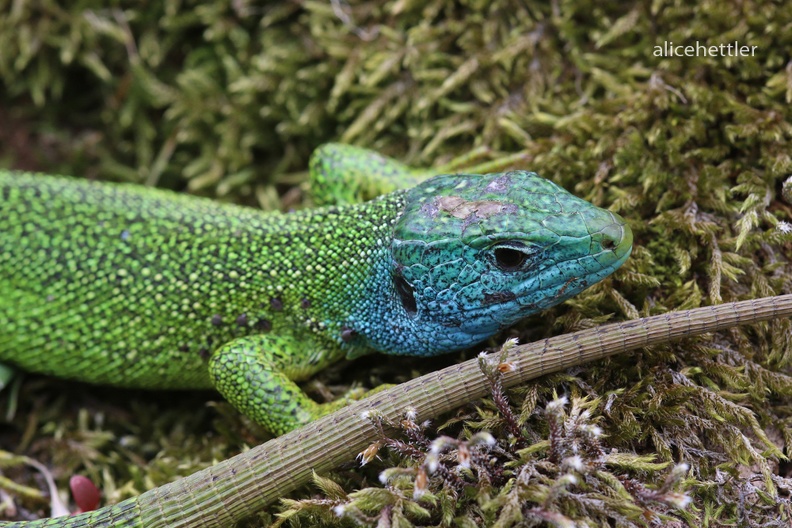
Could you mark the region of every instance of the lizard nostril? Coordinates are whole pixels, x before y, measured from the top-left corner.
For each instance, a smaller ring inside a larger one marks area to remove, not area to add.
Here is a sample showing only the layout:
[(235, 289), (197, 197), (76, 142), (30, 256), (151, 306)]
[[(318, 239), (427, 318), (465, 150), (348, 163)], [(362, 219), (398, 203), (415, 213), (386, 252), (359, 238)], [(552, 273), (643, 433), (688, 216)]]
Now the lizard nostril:
[(632, 233), (628, 225), (619, 217), (614, 214), (616, 221), (603, 229), (599, 234), (599, 245), (603, 251), (612, 251), (617, 254), (621, 255), (625, 251), (629, 251), (632, 245)]

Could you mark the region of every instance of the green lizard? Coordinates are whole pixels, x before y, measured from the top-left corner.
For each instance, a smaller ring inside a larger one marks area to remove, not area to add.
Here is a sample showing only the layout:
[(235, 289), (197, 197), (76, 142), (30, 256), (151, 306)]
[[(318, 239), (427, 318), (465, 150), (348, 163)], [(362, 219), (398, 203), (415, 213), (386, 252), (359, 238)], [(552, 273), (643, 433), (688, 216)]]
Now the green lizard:
[(329, 144), (311, 162), (313, 184), (337, 203), (394, 191), (364, 204), (333, 206), (281, 215), (151, 189), (0, 171), (0, 360), (26, 370), (95, 383), (156, 389), (215, 388), (234, 406), (274, 433), (287, 432), (345, 405), (353, 395), (328, 404), (316, 404), (294, 384), (344, 357), (352, 358), (372, 351), (426, 356), (470, 347), (529, 314), (563, 301), (613, 272), (629, 257), (632, 231), (619, 216), (597, 207), (526, 171), (482, 175), (441, 175), (430, 178), (370, 151)]
[[(563, 301), (613, 272), (629, 257), (632, 231), (619, 216), (580, 199), (532, 173), (517, 171), (493, 175), (442, 175), (362, 204), (333, 206), (287, 214), (275, 214), (152, 189), (7, 172), (0, 172), (0, 360), (26, 370), (100, 384), (157, 389), (215, 388), (234, 406), (274, 433), (287, 432), (347, 403), (349, 398), (323, 405), (310, 400), (295, 384), (336, 361), (371, 352), (427, 356), (470, 347), (532, 313)], [(329, 144), (311, 161), (316, 186), (328, 188), (334, 172), (346, 177), (357, 170), (378, 176), (380, 184), (362, 183), (361, 190), (414, 183), (417, 177), (402, 165), (370, 151)]]

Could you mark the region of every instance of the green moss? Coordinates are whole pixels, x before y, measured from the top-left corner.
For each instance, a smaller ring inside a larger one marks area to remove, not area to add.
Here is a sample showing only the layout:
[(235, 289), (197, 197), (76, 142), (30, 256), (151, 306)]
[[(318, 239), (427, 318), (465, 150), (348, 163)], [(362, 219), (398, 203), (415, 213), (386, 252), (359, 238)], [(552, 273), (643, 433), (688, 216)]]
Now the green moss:
[[(792, 4), (755, 1), (682, 3), (660, 0), (633, 6), (618, 2), (361, 1), (353, 5), (306, 1), (274, 3), (171, 1), (151, 4), (81, 1), (64, 8), (53, 2), (0, 2), (0, 108), (0, 159), (3, 165), (146, 183), (273, 208), (295, 206), (310, 151), (322, 142), (339, 139), (378, 149), (414, 165), (439, 166), (460, 155), (485, 150), (484, 160), (522, 151), (521, 168), (531, 168), (589, 200), (617, 211), (630, 221), (637, 242), (632, 258), (613, 278), (511, 332), (526, 341), (622, 318), (791, 291), (792, 234), (786, 233), (792, 207), (781, 199), (782, 181), (792, 173), (792, 67)], [(759, 524), (789, 517), (786, 454), (792, 443), (791, 322), (779, 321), (650, 349), (542, 379), (517, 391), (514, 411), (531, 446), (549, 436), (541, 413), (556, 392), (584, 398), (602, 430), (601, 448), (648, 457), (653, 463), (686, 462), (692, 467), (683, 484), (694, 503), (680, 517), (693, 524)], [(62, 485), (74, 471), (86, 472), (113, 501), (187, 474), (259, 440), (224, 403), (207, 410), (212, 394), (186, 397), (164, 407), (160, 396), (109, 391), (30, 377), (23, 386), (15, 419), (0, 435), (0, 446), (50, 464)], [(332, 384), (402, 380), (454, 357), (427, 363), (388, 358), (331, 371), (322, 379)], [(470, 431), (487, 428), (505, 443), (501, 410), (486, 402), (460, 411), (442, 432), (465, 440)], [(759, 48), (753, 57), (657, 57), (652, 50), (665, 42), (714, 45), (736, 41)], [(439, 492), (427, 518), (408, 499), (392, 506), (414, 524), (447, 524), (468, 514)], [(347, 495), (374, 482), (386, 465), (366, 471), (346, 467), (335, 475)], [(597, 486), (610, 486), (618, 514), (633, 518), (615, 481), (598, 473)], [(665, 473), (637, 468), (634, 461), (629, 478), (661, 487)], [(507, 480), (493, 486), (489, 500), (509, 496), (516, 487)], [(508, 500), (486, 511), (493, 524), (504, 513)], [(5, 471), (14, 481), (32, 483), (25, 470)], [(278, 509), (274, 507), (253, 524), (268, 525)], [(392, 467), (406, 466), (405, 458), (388, 454)], [(395, 500), (387, 489), (371, 500)], [(41, 504), (24, 502), (38, 514), (46, 513)]]
[[(427, 424), (417, 424), (409, 409), (399, 424), (385, 424), (379, 416), (372, 416), (372, 425), (379, 431), (379, 439), (360, 455), (361, 463), (370, 463), (384, 446), (398, 455), (400, 466), (387, 468), (378, 475), (383, 487), (368, 487), (350, 494), (332, 480), (315, 477), (315, 484), (326, 497), (320, 499), (284, 500), (284, 509), (275, 525), (304, 521), (312, 525), (343, 526), (351, 520), (363, 525), (406, 526), (490, 526), (503, 528), (544, 523), (551, 526), (572, 527), (583, 523), (602, 526), (615, 521), (620, 525), (641, 525), (647, 522), (670, 522), (695, 518), (683, 511), (692, 499), (677, 490), (690, 469), (687, 464), (658, 463), (655, 456), (621, 452), (606, 452), (602, 443), (603, 432), (593, 414), (602, 404), (601, 400), (574, 399), (570, 408), (566, 397), (549, 401), (542, 417), (527, 427), (528, 415), (518, 420), (500, 386), (500, 370), (482, 361), (482, 371), (491, 381), (493, 409), (478, 409), (481, 419), (465, 421), (467, 427), (458, 438), (443, 436), (431, 439), (426, 434)], [(395, 439), (384, 432), (384, 424), (391, 429), (401, 429), (405, 440)], [(656, 481), (648, 487), (644, 481)]]

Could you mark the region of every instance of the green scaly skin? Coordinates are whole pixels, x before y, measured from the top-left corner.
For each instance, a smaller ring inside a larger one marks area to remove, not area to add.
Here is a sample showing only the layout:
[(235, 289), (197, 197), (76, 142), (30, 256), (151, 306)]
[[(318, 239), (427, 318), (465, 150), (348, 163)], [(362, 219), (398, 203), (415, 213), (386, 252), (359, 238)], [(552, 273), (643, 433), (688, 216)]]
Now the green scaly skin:
[[(484, 175), (440, 175), (403, 190), (426, 177), (372, 152), (330, 144), (311, 163), (313, 184), (337, 203), (396, 189), (367, 203), (328, 207), (282, 215), (151, 189), (0, 171), (0, 361), (31, 371), (94, 383), (156, 389), (215, 388), (238, 409), (275, 433), (285, 433), (343, 406), (350, 398), (327, 404), (313, 403), (295, 384), (336, 361), (372, 352), (427, 356), (470, 347), (532, 313), (561, 302), (613, 272), (628, 258), (633, 234), (619, 216), (577, 198), (548, 181), (524, 171)], [(120, 527), (125, 516), (138, 517), (136, 501), (124, 501), (108, 510)]]

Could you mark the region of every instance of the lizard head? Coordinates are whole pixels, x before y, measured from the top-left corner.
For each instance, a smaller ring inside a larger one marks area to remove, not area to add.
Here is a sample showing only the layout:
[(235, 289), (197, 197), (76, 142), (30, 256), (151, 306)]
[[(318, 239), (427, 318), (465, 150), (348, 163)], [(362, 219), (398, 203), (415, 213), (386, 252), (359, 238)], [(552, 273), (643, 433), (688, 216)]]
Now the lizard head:
[(391, 354), (430, 355), (468, 347), (489, 337), (524, 317), (564, 301), (612, 273), (628, 259), (632, 246), (632, 232), (621, 217), (574, 196), (555, 184), (531, 172), (516, 171), (501, 174), (477, 175), (440, 175), (407, 191), (405, 208), (395, 227), (390, 253), (392, 289), (402, 323), (399, 330), (412, 336), (390, 343)]

